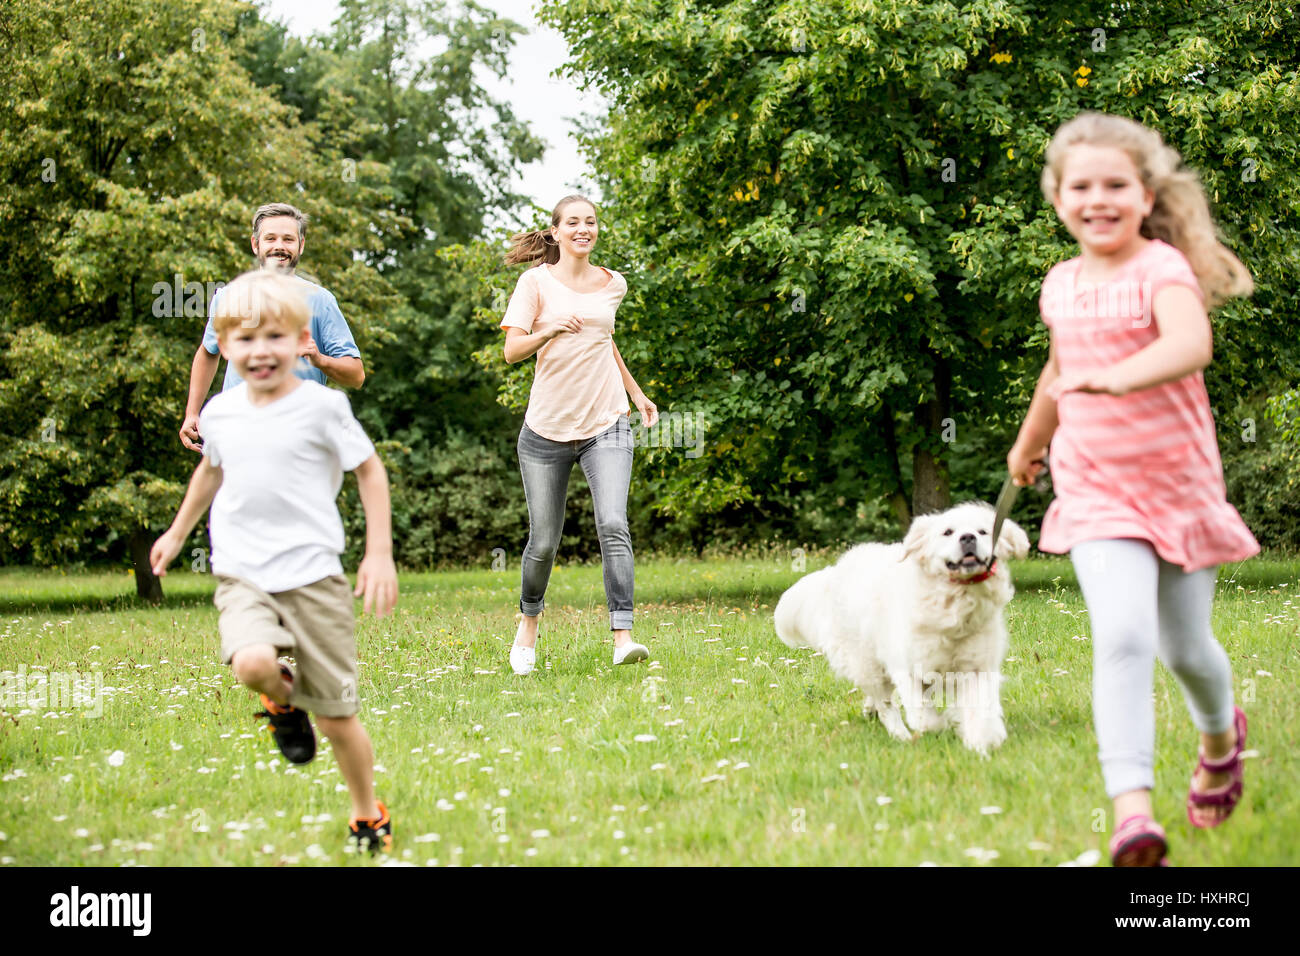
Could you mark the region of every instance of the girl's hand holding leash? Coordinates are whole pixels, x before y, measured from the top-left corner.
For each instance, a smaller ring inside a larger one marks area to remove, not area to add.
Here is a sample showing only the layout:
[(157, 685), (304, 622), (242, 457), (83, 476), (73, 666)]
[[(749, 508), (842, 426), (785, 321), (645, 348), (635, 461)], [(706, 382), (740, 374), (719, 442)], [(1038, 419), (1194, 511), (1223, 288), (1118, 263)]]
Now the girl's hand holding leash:
[(1032, 486), (1046, 468), (1045, 460), (1048, 453), (1048, 447), (1026, 448), (1017, 443), (1008, 454), (1007, 461), (1008, 471), (1015, 485), (1022, 487)]

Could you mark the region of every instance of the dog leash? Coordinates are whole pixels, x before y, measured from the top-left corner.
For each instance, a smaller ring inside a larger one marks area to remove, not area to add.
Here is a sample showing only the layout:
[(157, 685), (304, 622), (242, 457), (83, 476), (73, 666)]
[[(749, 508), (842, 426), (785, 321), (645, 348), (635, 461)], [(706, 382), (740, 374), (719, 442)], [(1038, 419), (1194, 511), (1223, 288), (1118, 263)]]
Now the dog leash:
[[(995, 506), (995, 518), (990, 549), (990, 567), (991, 567), (1001, 529), (1011, 510), (1022, 487), (1015, 484), (1012, 476), (1008, 475), (1004, 482)], [(1034, 463), (1045, 466), (1029, 487), (1040, 491), (1044, 488), (1043, 477), (1047, 472), (1047, 462), (1044, 458)]]

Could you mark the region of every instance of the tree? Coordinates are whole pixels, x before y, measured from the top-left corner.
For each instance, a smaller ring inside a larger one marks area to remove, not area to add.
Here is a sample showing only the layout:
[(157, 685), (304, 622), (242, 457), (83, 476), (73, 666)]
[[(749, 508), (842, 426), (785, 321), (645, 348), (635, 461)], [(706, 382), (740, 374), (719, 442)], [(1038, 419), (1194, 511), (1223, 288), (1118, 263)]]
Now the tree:
[[(1037, 315), (1038, 286), (1049, 267), (1076, 251), (1038, 189), (1044, 148), (1058, 125), (1086, 107), (1131, 116), (1157, 128), (1202, 175), (1226, 239), (1256, 275), (1257, 295), (1218, 312), (1211, 391), (1235, 389), (1266, 368), (1294, 378), (1300, 357), (1291, 329), (1298, 317), (1288, 278), (1297, 245), (1296, 60), (1300, 26), (1292, 9), (1262, 0), (1199, 8), (1164, 2), (772, 2), (737, 3), (640, 0), (547, 0), (539, 15), (562, 32), (573, 50), (569, 75), (596, 86), (614, 104), (607, 128), (586, 141), (605, 188), (613, 256), (625, 263), (633, 290), (619, 318), (632, 332), (624, 353), (633, 367), (657, 369), (645, 387), (659, 389), (661, 407), (689, 409), (709, 420), (709, 450), (697, 460), (655, 454), (664, 511), (688, 519), (790, 520), (792, 495), (856, 486), (859, 497), (888, 499), (899, 522), (948, 503), (953, 465), (982, 480), (971, 491), (987, 498), (1046, 354), (1046, 332)], [(988, 462), (961, 462), (981, 446)]]
[[(515, 219), (527, 201), (509, 188), (518, 167), (540, 157), (543, 144), (504, 104), (491, 98), (478, 82), (476, 70), (505, 75), (508, 50), (521, 27), (471, 2), (455, 10), (435, 0), (346, 0), (330, 30), (303, 42), (268, 24), (247, 67), (314, 124), (339, 153), (360, 163), (380, 163), (388, 172), (381, 213), (404, 225), (363, 261), (397, 290), (404, 303), (390, 315), (391, 336), (365, 354), (368, 377), (364, 388), (352, 396), (357, 417), (383, 446), (393, 485), (395, 555), (406, 567), (477, 560), (526, 526), (513, 457), (513, 415), (495, 401), (497, 381), (469, 358), (501, 333), (471, 317), (477, 294), (499, 265), (476, 241), (488, 219)], [(360, 507), (350, 486), (341, 504), (353, 546), (363, 542)]]
[(100, 551), (129, 546), (140, 596), (157, 600), (162, 591), (147, 565), (148, 546), (174, 513), (195, 460), (175, 439), (211, 286), (249, 267), (246, 233), (258, 202), (291, 198), (313, 213), (312, 265), (358, 322), (361, 343), (382, 335), (386, 314), (398, 301), (384, 279), (355, 260), (354, 250), (377, 251), (401, 218), (371, 219), (384, 169), (372, 163), (350, 181), (340, 174), (340, 158), (294, 112), (251, 81), (237, 61), (245, 29), (256, 22), (247, 6), (230, 0), (108, 0), (95, 6), (28, 0), (5, 3), (0, 26), (0, 170), (8, 187), (0, 198), (0, 259), (8, 265), (0, 285), (0, 417), (7, 427), (0, 443), (0, 544), (6, 561), (83, 561)]

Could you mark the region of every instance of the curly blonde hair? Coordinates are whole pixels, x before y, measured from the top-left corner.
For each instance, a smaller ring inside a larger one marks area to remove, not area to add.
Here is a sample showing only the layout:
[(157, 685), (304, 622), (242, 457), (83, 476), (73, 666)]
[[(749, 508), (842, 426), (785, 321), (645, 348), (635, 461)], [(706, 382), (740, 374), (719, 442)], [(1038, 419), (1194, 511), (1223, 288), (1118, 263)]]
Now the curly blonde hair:
[(1254, 287), (1251, 275), (1239, 259), (1220, 242), (1201, 183), (1195, 171), (1184, 166), (1178, 151), (1165, 144), (1159, 133), (1129, 118), (1088, 110), (1061, 125), (1047, 148), (1041, 183), (1043, 193), (1050, 203), (1056, 199), (1066, 156), (1071, 147), (1081, 144), (1121, 148), (1132, 160), (1145, 187), (1155, 194), (1152, 212), (1143, 220), (1140, 231), (1144, 237), (1162, 240), (1179, 249), (1189, 261), (1210, 309), (1232, 297), (1250, 295)]
[[(514, 234), (511, 238), (511, 247), (504, 257), (505, 263), (511, 265), (530, 262), (540, 259), (550, 265), (559, 262), (559, 247), (547, 229)], [(558, 226), (564, 208), (572, 202), (583, 202), (596, 209), (595, 204), (585, 196), (573, 194), (563, 198), (554, 208), (551, 218), (552, 227)]]

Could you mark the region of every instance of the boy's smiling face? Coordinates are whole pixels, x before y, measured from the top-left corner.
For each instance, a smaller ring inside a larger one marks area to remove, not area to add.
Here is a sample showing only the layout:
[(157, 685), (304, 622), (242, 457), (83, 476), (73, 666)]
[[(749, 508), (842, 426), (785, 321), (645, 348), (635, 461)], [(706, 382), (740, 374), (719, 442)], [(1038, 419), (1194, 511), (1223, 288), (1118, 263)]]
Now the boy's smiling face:
[(300, 346), (305, 345), (311, 335), (308, 326), (295, 333), (285, 321), (267, 320), (249, 328), (240, 323), (219, 337), (219, 346), (222, 354), (234, 367), (237, 373), (248, 385), (251, 394), (264, 401), (270, 401), (286, 395), (296, 387), (297, 380), (293, 373)]
[(1055, 200), (1056, 212), (1086, 254), (1103, 257), (1123, 257), (1140, 238), (1141, 223), (1153, 208), (1155, 194), (1145, 187), (1133, 161), (1125, 151), (1115, 147), (1078, 144), (1070, 149), (1065, 159)]

